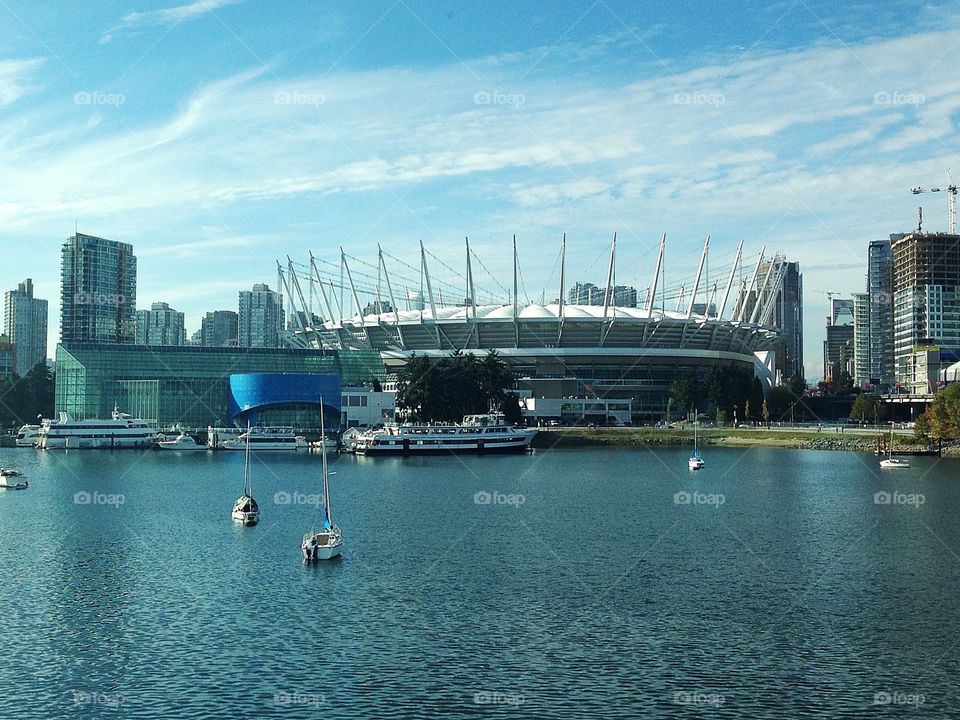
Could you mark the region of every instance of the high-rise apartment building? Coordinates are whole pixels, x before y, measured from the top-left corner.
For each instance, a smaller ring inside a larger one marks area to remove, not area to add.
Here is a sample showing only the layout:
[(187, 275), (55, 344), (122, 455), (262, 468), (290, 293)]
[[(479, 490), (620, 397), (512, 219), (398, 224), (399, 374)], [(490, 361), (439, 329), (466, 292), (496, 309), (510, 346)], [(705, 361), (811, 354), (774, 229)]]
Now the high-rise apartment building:
[(240, 347), (260, 347), (275, 348), (280, 346), (280, 332), (284, 325), (283, 320), (282, 298), (280, 294), (270, 290), (267, 284), (255, 284), (251, 291), (240, 291), (239, 296), (238, 331), (238, 341)]
[(878, 386), (882, 391), (888, 390), (894, 383), (893, 338), (893, 309), (892, 242), (903, 237), (903, 234), (891, 234), (889, 239), (870, 241), (868, 249), (867, 293), (869, 297), (869, 360), (868, 380), (870, 384)]
[(184, 314), (173, 309), (166, 302), (157, 302), (152, 304), (150, 310), (137, 310), (136, 314), (137, 326), (137, 334), (136, 343), (141, 345), (162, 346), (178, 346), (186, 344), (186, 335), (184, 325)]
[(862, 388), (870, 384), (870, 325), (869, 321), (870, 297), (868, 293), (854, 293), (852, 297), (853, 301), (853, 362), (854, 370), (852, 374), (856, 385)]
[(238, 314), (232, 311), (220, 310), (206, 313), (201, 322), (200, 337), (200, 344), (211, 347), (237, 346), (238, 337)]
[(38, 363), (45, 361), (47, 356), (47, 333), (48, 301), (34, 298), (32, 279), (27, 278), (24, 282), (18, 284), (17, 288), (5, 293), (4, 333), (16, 347), (16, 360), (13, 372), (23, 378)]
[(893, 347), (897, 383), (909, 383), (909, 360), (915, 347), (960, 348), (960, 235), (941, 233), (912, 233), (892, 241), (893, 269)]
[(85, 342), (134, 343), (136, 338), (136, 261), (132, 245), (77, 233), (63, 244), (61, 254), (61, 308), (60, 329), (61, 343)]
[[(762, 260), (758, 274), (758, 285), (762, 285), (759, 295), (763, 307), (770, 307), (771, 311), (766, 322), (779, 330), (780, 337), (774, 348), (777, 370), (782, 379), (804, 376), (803, 343), (803, 286), (799, 263), (787, 261), (781, 255), (771, 259)], [(753, 291), (743, 297), (739, 298), (733, 314), (737, 316), (743, 304), (743, 318), (748, 319), (753, 316), (757, 305), (758, 293)], [(772, 293), (776, 293), (772, 306), (770, 305)], [(782, 277), (778, 283), (776, 279), (778, 274)]]
[(603, 294), (600, 288), (592, 283), (577, 282), (567, 291), (567, 303), (573, 305), (603, 305)]

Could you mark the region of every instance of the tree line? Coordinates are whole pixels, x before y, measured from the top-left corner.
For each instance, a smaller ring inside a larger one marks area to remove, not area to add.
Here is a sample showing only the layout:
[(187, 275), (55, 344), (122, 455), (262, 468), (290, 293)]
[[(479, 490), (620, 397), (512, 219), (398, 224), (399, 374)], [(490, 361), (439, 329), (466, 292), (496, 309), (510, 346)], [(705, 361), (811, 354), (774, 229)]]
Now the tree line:
[(493, 409), (504, 413), (506, 421), (515, 424), (521, 421), (521, 409), (515, 396), (506, 392), (514, 386), (513, 375), (509, 367), (494, 350), (481, 357), (457, 351), (447, 357), (432, 359), (414, 354), (397, 375), (396, 406), (405, 411), (411, 420), (424, 422), (429, 421), (460, 422), (465, 415), (485, 413)]
[(36, 365), (22, 378), (16, 375), (0, 380), (0, 426), (5, 428), (18, 427), (24, 424), (36, 424), (39, 416), (51, 418), (54, 412), (55, 392), (55, 376), (50, 371), (45, 362), (41, 362)]

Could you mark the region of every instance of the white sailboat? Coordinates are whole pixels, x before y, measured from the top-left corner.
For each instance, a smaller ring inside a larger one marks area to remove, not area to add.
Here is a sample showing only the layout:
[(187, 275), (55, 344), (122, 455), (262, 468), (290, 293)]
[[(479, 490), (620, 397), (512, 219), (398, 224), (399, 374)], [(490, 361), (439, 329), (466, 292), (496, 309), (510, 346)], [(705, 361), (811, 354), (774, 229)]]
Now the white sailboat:
[[(322, 530), (317, 531), (313, 529), (304, 535), (301, 545), (302, 554), (305, 561), (314, 561), (334, 559), (340, 555), (343, 540), (340, 528), (332, 522), (329, 488), (329, 474), (327, 462), (326, 445), (321, 444), (322, 468), (323, 522)], [(322, 401), (321, 403), (321, 429), (325, 428)]]
[(259, 519), (259, 507), (256, 501), (253, 497), (252, 486), (250, 478), (250, 460), (249, 433), (248, 436), (248, 442), (244, 458), (244, 469), (243, 473), (244, 481), (244, 489), (243, 494), (236, 501), (233, 506), (231, 515), (234, 521), (240, 522), (245, 525), (256, 525)]
[(909, 462), (901, 458), (894, 458), (892, 454), (893, 448), (893, 433), (894, 425), (891, 421), (890, 439), (888, 449), (887, 457), (880, 461), (880, 468), (909, 468)]
[(705, 462), (702, 458), (698, 446), (698, 415), (695, 414), (694, 429), (694, 450), (688, 461), (688, 466), (690, 470), (697, 470), (705, 468)]

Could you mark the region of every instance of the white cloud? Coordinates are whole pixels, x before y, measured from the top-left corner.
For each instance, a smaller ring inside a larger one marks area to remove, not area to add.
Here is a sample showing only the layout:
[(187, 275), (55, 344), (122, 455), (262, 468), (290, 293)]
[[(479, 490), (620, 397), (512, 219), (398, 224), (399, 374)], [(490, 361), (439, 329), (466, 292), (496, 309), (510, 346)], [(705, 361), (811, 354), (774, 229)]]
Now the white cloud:
[(117, 33), (145, 27), (164, 26), (172, 25), (198, 18), (227, 6), (237, 4), (245, 0), (198, 0), (189, 4), (147, 11), (132, 12), (123, 17), (120, 25), (104, 33), (100, 39), (100, 45), (110, 42)]

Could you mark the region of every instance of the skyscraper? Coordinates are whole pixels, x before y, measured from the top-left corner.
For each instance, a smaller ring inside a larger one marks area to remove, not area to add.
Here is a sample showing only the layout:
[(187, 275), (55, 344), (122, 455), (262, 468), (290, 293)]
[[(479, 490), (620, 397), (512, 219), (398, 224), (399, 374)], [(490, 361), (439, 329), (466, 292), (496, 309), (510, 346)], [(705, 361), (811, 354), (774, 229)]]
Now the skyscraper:
[(4, 333), (16, 347), (16, 358), (14, 372), (23, 378), (36, 364), (45, 360), (47, 356), (47, 329), (48, 301), (34, 298), (32, 280), (28, 278), (23, 282), (18, 284), (18, 288), (5, 293)]
[(200, 343), (205, 346), (215, 347), (232, 346), (237, 345), (238, 335), (238, 314), (232, 311), (221, 310), (206, 313), (201, 322)]
[(892, 241), (893, 269), (894, 356), (897, 382), (905, 385), (912, 378), (908, 363), (916, 346), (934, 346), (953, 349), (960, 348), (960, 235), (941, 233), (912, 233)]
[(854, 369), (853, 375), (855, 384), (860, 387), (864, 387), (870, 384), (870, 331), (869, 314), (870, 306), (868, 293), (854, 293), (852, 297), (854, 308), (853, 337)]
[(61, 343), (87, 342), (134, 343), (136, 336), (136, 259), (131, 245), (77, 233), (64, 243), (61, 254), (61, 312), (60, 327)]
[(867, 293), (869, 297), (869, 371), (868, 376), (871, 384), (878, 385), (881, 390), (888, 390), (894, 383), (893, 340), (893, 309), (892, 260), (891, 243), (903, 237), (903, 234), (891, 234), (889, 239), (870, 241), (868, 249)]
[(141, 345), (162, 346), (178, 346), (186, 344), (186, 335), (184, 325), (184, 314), (173, 309), (165, 302), (152, 303), (150, 310), (136, 310), (137, 330), (136, 343)]
[[(777, 369), (783, 379), (794, 377), (804, 378), (803, 345), (803, 306), (802, 275), (799, 268), (799, 262), (790, 262), (779, 256), (771, 260), (763, 260), (760, 264), (758, 279), (771, 278), (770, 283), (761, 290), (760, 296), (764, 307), (770, 302), (770, 293), (776, 291), (772, 311), (767, 322), (780, 331), (780, 338), (774, 349), (777, 357)], [(745, 318), (751, 317), (755, 308), (757, 296), (754, 292), (746, 299)], [(782, 282), (776, 283), (773, 279), (778, 267), (782, 269)], [(772, 272), (771, 263), (775, 264)]]
[(267, 284), (255, 284), (251, 291), (240, 291), (239, 296), (238, 331), (238, 339), (240, 347), (263, 347), (274, 348), (279, 347), (279, 333), (283, 326), (282, 298), (280, 294), (270, 290)]

